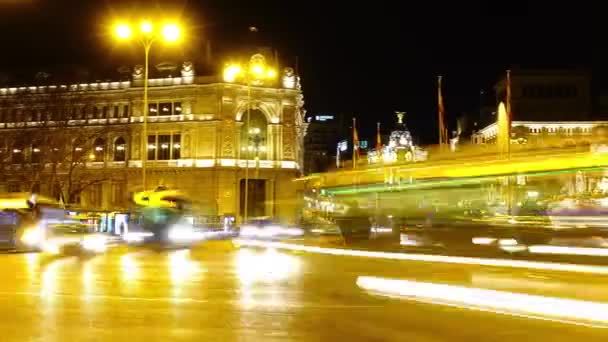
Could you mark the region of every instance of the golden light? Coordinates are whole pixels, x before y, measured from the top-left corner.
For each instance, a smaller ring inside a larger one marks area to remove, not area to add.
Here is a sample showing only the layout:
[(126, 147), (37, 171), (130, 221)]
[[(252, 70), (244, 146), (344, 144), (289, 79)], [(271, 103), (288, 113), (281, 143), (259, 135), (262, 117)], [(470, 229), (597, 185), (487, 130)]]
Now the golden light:
[(262, 65), (260, 64), (253, 64), (251, 67), (251, 73), (255, 75), (256, 77), (260, 77), (260, 78), (264, 76), (264, 69)]
[(132, 33), (129, 25), (122, 23), (121, 24), (117, 24), (115, 28), (115, 34), (118, 39), (122, 39), (123, 40), (128, 39), (130, 38)]
[(269, 69), (268, 71), (267, 69), (266, 76), (267, 78), (272, 79), (276, 78), (276, 71), (273, 69)]
[(241, 72), (241, 68), (239, 65), (235, 64), (231, 64), (224, 69), (224, 81), (227, 82), (231, 83), (235, 81), (237, 77)]
[(162, 33), (164, 39), (168, 42), (173, 42), (177, 41), (180, 37), (180, 29), (176, 24), (170, 23), (172, 24), (167, 24), (163, 26)]
[(145, 34), (148, 34), (152, 32), (153, 28), (152, 24), (150, 22), (146, 21), (145, 21), (141, 23), (140, 28), (141, 32)]

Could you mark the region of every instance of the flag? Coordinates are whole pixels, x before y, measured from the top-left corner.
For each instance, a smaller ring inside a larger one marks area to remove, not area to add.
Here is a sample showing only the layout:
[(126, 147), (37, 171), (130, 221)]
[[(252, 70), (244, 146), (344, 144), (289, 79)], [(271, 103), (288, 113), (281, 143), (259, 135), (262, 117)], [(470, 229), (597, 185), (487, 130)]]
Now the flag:
[(356, 118), (353, 118), (353, 157), (352, 155), (353, 163), (353, 168), (357, 167), (356, 166), (357, 161), (359, 158), (359, 140), (356, 125)]
[(380, 122), (378, 122), (377, 125), (377, 134), (376, 149), (378, 154), (380, 154), (380, 150), (382, 149), (382, 144), (380, 130)]
[(445, 111), (442, 94), (442, 76), (438, 76), (438, 117), (439, 145), (442, 146), (448, 142), (448, 138), (447, 129), (445, 123)]

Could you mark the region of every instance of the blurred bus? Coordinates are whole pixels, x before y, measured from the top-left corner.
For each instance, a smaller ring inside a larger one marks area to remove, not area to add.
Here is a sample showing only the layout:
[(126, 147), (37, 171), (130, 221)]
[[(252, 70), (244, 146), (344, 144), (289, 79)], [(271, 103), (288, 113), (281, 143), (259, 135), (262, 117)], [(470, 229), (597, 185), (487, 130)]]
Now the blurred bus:
[[(399, 241), (402, 245), (435, 248), (468, 248), (481, 246), (510, 252), (525, 251), (528, 245), (550, 245), (564, 243), (581, 246), (608, 246), (608, 169), (597, 167), (500, 175), (452, 178), (436, 178), (392, 184), (375, 184), (325, 189), (314, 199), (320, 207), (333, 209), (328, 213), (346, 228), (358, 230), (360, 238), (373, 237), (375, 232), (387, 232), (386, 236)], [(354, 207), (350, 214), (337, 211), (340, 206)]]

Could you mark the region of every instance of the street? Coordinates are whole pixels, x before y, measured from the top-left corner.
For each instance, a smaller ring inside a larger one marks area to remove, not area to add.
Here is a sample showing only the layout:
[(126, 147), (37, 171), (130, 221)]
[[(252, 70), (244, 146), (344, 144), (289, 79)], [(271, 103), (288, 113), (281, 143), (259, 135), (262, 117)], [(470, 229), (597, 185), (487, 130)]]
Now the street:
[(230, 250), (213, 248), (213, 244), (188, 250), (154, 251), (137, 248), (123, 248), (96, 256), (50, 256), (42, 254), (0, 254), (0, 269), (4, 276), (0, 286), (0, 330), (4, 341), (146, 340), (167, 341), (205, 340), (230, 341), (270, 341), (274, 340), (327, 341), (333, 340), (366, 341), (458, 341), (534, 339), (561, 341), (606, 339), (608, 330), (604, 329), (434, 305), (372, 295), (357, 287), (357, 277), (363, 275), (456, 284), (599, 301), (608, 301), (604, 276), (493, 268), (489, 267), (394, 261), (245, 248)]

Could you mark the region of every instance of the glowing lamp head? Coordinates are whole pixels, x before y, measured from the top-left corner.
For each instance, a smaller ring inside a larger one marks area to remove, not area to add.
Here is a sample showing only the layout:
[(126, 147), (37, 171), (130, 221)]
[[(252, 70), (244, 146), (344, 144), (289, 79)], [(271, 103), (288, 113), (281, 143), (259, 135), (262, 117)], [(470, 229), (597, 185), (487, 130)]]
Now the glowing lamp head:
[(123, 40), (125, 40), (130, 38), (132, 33), (129, 25), (122, 23), (121, 24), (117, 24), (115, 28), (115, 35), (118, 39)]
[(251, 73), (257, 77), (263, 77), (264, 75), (264, 67), (260, 64), (255, 64), (251, 66)]
[(241, 72), (241, 69), (239, 65), (234, 64), (227, 66), (224, 70), (224, 81), (227, 82), (231, 83), (235, 81), (238, 76)]
[(277, 78), (276, 77), (277, 75), (275, 70), (271, 69), (267, 70), (266, 74), (266, 78), (271, 79)]
[(141, 23), (140, 28), (141, 32), (145, 34), (148, 34), (152, 32), (153, 28), (152, 24), (150, 22), (146, 21), (145, 21)]
[(175, 24), (171, 23), (163, 26), (162, 30), (162, 34), (165, 41), (169, 42), (173, 42), (177, 41), (180, 37), (180, 28)]

